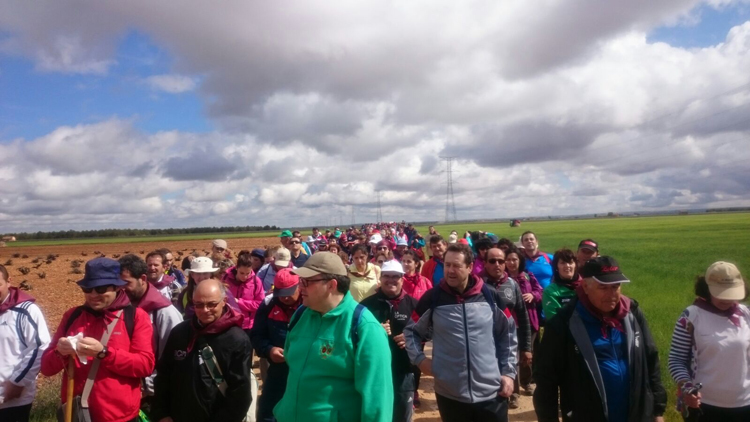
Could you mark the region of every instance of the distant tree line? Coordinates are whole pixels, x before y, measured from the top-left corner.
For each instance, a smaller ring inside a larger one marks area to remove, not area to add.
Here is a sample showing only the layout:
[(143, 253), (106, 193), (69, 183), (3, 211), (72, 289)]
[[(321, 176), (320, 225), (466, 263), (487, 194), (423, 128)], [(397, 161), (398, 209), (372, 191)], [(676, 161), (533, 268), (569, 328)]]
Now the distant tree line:
[(18, 241), (27, 240), (63, 239), (86, 238), (134, 237), (147, 236), (156, 236), (198, 234), (223, 233), (235, 233), (279, 230), (278, 226), (245, 226), (223, 227), (205, 227), (183, 228), (151, 229), (107, 229), (75, 231), (76, 230), (28, 233), (11, 233), (8, 235), (14, 235)]

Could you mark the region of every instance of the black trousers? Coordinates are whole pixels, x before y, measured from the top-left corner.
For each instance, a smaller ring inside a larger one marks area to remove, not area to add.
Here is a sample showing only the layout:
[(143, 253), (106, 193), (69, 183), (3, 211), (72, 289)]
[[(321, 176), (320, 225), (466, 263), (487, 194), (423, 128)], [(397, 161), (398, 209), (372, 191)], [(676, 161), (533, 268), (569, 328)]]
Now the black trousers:
[(745, 422), (750, 421), (750, 406), (746, 406), (737, 408), (724, 408), (703, 404), (702, 404), (699, 409), (690, 409), (690, 413), (688, 417), (684, 418), (686, 422)]
[(25, 405), (0, 409), (0, 421), (5, 422), (28, 422), (29, 420), (32, 404)]
[(258, 421), (267, 422), (274, 422), (275, 420), (273, 413), (274, 408), (282, 398), (286, 388), (289, 369), (287, 363), (274, 363), (269, 360), (270, 364), (267, 373), (258, 401), (258, 405), (257, 409), (258, 415)]
[(473, 403), (465, 403), (453, 400), (436, 394), (438, 409), (443, 422), (508, 422), (508, 398), (497, 396), (494, 398), (486, 401)]
[[(254, 350), (251, 344), (250, 352), (250, 356), (249, 360), (250, 364), (250, 367), (252, 367), (253, 357)], [(249, 340), (250, 338), (250, 329), (244, 329), (243, 331), (245, 332), (248, 337)]]

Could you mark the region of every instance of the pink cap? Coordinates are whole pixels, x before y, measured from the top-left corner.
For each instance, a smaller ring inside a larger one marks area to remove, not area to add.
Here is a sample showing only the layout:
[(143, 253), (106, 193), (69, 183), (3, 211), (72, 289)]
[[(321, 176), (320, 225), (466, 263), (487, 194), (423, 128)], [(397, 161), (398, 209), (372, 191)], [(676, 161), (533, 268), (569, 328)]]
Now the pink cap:
[(291, 272), (291, 269), (285, 268), (278, 271), (275, 276), (273, 286), (274, 284), (273, 294), (276, 296), (292, 296), (295, 292), (299, 283), (299, 276)]

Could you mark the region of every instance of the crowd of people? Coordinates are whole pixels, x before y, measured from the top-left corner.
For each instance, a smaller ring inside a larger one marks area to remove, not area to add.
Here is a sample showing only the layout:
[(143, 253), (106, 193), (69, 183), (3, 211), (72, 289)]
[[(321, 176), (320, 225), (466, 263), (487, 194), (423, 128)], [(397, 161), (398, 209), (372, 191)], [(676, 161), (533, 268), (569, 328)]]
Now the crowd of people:
[[(615, 258), (600, 254), (600, 245), (592, 239), (581, 240), (576, 251), (563, 248), (552, 254), (541, 252), (536, 234), (527, 230), (516, 242), (482, 231), (441, 235), (432, 226), (426, 239), (409, 223), (379, 223), (303, 235), (286, 229), (279, 236), (279, 245), (233, 253), (226, 240), (213, 240), (208, 256), (190, 255), (179, 265), (169, 249), (158, 249), (141, 258), (131, 254), (115, 259), (96, 258), (86, 262), (84, 276), (78, 283), (83, 293), (83, 304), (66, 311), (52, 337), (35, 299), (12, 285), (7, 269), (0, 265), (0, 422), (28, 421), (39, 372), (49, 377), (63, 372), (58, 419), (95, 422), (320, 421), (409, 422), (420, 405), (419, 385), (422, 375), (432, 375), (438, 410), (443, 421), (508, 421), (508, 409), (518, 407), (520, 394), (530, 395), (539, 421), (605, 422), (663, 421), (668, 397), (661, 380), (659, 354), (639, 302), (622, 294), (621, 286), (629, 281)], [(748, 296), (747, 285), (735, 264), (717, 261), (695, 283), (695, 300), (676, 321), (667, 368), (678, 386), (678, 408), (686, 421), (750, 421), (750, 311), (742, 303)], [(253, 370), (259, 366), (260, 392)]]

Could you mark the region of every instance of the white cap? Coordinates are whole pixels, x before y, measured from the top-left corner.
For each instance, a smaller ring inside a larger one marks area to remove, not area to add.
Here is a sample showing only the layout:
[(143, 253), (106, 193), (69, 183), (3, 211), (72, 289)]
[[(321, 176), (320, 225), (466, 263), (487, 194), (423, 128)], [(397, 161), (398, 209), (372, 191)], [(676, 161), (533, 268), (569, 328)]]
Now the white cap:
[(408, 244), (406, 240), (401, 237), (398, 237), (396, 244), (398, 246), (408, 246)]
[(306, 243), (311, 243), (315, 242), (315, 238), (314, 237), (310, 235), (311, 236), (307, 236)]
[(376, 244), (382, 241), (383, 239), (381, 235), (379, 234), (375, 234), (373, 235), (372, 235), (369, 241), (370, 244)]
[(195, 257), (191, 262), (190, 273), (212, 273), (217, 271), (218, 269), (213, 266), (213, 260), (207, 257)]
[(291, 259), (291, 252), (287, 249), (282, 247), (278, 249), (274, 255), (274, 265), (281, 267), (287, 267)]
[(455, 234), (450, 234), (448, 243), (453, 244), (457, 242), (457, 235)]
[(381, 273), (389, 272), (393, 272), (401, 274), (405, 273), (401, 264), (401, 263), (394, 259), (395, 260), (390, 260), (385, 262), (382, 267), (381, 269)]

